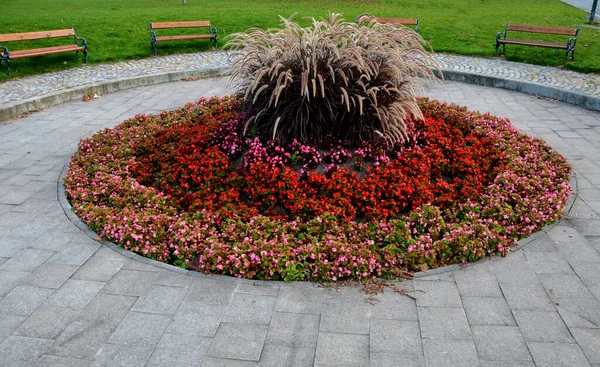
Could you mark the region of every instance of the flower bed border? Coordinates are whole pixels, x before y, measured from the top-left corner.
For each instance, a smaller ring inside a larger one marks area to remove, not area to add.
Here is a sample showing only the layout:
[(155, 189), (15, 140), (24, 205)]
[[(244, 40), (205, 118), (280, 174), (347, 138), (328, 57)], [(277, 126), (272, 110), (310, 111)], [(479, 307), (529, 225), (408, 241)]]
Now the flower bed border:
[[(286, 282), (282, 280), (264, 280), (241, 278), (234, 277), (229, 275), (215, 274), (208, 274), (194, 270), (188, 270), (166, 263), (146, 257), (125, 249), (110, 241), (103, 240), (100, 236), (79, 219), (72, 209), (72, 207), (67, 199), (64, 182), (71, 160), (65, 163), (65, 164), (57, 183), (58, 202), (68, 219), (91, 239), (128, 258), (151, 266), (181, 274), (202, 277), (218, 277), (221, 279), (227, 279), (231, 281), (242, 281), (252, 284), (267, 283), (297, 284), (302, 285), (319, 283), (314, 281), (300, 281)], [(570, 177), (571, 192), (569, 195), (567, 201), (562, 210), (565, 215), (553, 223), (548, 225), (533, 233), (529, 236), (518, 241), (516, 245), (511, 246), (508, 256), (513, 252), (526, 246), (554, 228), (559, 225), (565, 220), (567, 215), (571, 210), (578, 196), (577, 176), (573, 170)], [(478, 260), (462, 264), (454, 264), (423, 271), (413, 273), (413, 278), (420, 278), (447, 273), (447, 272), (459, 270), (477, 265), (486, 261), (491, 261), (492, 256), (486, 256)], [(73, 154), (77, 153), (76, 149)]]

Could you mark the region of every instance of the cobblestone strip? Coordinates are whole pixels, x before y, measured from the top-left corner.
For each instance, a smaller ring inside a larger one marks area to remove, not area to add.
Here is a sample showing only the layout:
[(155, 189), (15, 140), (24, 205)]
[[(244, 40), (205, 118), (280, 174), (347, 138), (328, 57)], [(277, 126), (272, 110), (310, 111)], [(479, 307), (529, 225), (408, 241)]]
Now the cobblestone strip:
[[(42, 108), (76, 98), (84, 94), (85, 88), (95, 89), (104, 84), (105, 88), (98, 91), (112, 91), (147, 84), (153, 84), (175, 80), (164, 77), (140, 81), (140, 78), (170, 74), (181, 78), (187, 75), (197, 75), (209, 69), (225, 71), (231, 64), (235, 57), (232, 53), (223, 51), (171, 55), (107, 64), (90, 65), (63, 71), (16, 79), (0, 84), (0, 121), (20, 113)], [(593, 109), (600, 109), (600, 75), (592, 74), (588, 75), (553, 67), (546, 67), (507, 61), (501, 58), (470, 57), (436, 53), (435, 58), (440, 64), (447, 79), (483, 85), (494, 86), (553, 98)], [(120, 81), (131, 81), (127, 85), (105, 86)]]

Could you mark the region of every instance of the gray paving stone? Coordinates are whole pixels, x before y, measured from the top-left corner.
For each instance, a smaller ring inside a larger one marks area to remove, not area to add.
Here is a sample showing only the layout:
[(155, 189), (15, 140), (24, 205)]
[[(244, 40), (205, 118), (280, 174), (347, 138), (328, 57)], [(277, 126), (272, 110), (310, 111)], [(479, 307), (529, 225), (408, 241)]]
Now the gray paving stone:
[(4, 236), (0, 238), (0, 257), (10, 258), (26, 247), (32, 240), (31, 238), (23, 237), (14, 237)]
[(589, 328), (572, 328), (570, 330), (573, 336), (582, 350), (588, 361), (593, 364), (600, 364), (600, 329), (596, 328), (593, 329)]
[(319, 331), (319, 324), (320, 318), (318, 315), (304, 314), (298, 314), (275, 312), (272, 317), (265, 343), (278, 346), (299, 347), (304, 347), (315, 348)]
[(51, 263), (47, 262), (39, 268), (31, 275), (26, 283), (28, 285), (36, 287), (58, 289), (76, 272), (79, 266)]
[(543, 234), (542, 236), (531, 242), (526, 245), (523, 249), (524, 253), (537, 252), (559, 252), (559, 250), (554, 243), (554, 242), (547, 234)]
[(83, 359), (92, 360), (111, 335), (116, 327), (99, 322), (77, 321), (73, 321), (56, 340), (48, 350), (47, 353), (52, 355), (76, 359)]
[(135, 345), (155, 346), (159, 341), (171, 321), (172, 316), (134, 312), (129, 312), (122, 322), (109, 339), (108, 344), (120, 344), (128, 346)]
[(205, 357), (202, 364), (202, 367), (258, 367), (258, 362), (252, 361), (239, 360), (231, 359), (216, 358), (212, 357)]
[(0, 301), (0, 314), (22, 316), (29, 316), (51, 296), (54, 291), (47, 289), (25, 286), (18, 286), (1, 300)]
[(48, 261), (52, 263), (81, 266), (96, 252), (101, 245), (91, 240), (86, 240), (83, 242), (78, 242), (80, 237), (77, 237), (67, 244), (62, 250), (58, 252), (51, 258)]
[(261, 325), (251, 325), (227, 323), (221, 323), (207, 354), (209, 356), (218, 358), (243, 360), (252, 361), (259, 361), (261, 353), (267, 333), (268, 327)]
[(503, 298), (479, 297), (464, 297), (462, 299), (469, 325), (497, 325), (512, 326), (516, 324), (511, 311), (505, 299)]
[(415, 290), (414, 294), (417, 299), (417, 306), (442, 307), (462, 307), (462, 304), (456, 283), (448, 282), (422, 281), (416, 280), (413, 282)]
[(239, 293), (252, 294), (256, 295), (269, 296), (274, 296), (274, 297), (278, 296), (281, 288), (277, 285), (252, 283), (254, 284), (240, 283), (236, 285), (234, 292)]
[(43, 355), (31, 366), (36, 367), (88, 367), (93, 362), (88, 360), (68, 358), (49, 355)]
[(246, 324), (269, 325), (277, 299), (276, 297), (239, 293), (233, 293), (231, 296), (230, 302), (222, 317), (223, 322), (242, 324)]
[(152, 353), (153, 348), (149, 346), (137, 345), (129, 345), (125, 346), (123, 345), (105, 344), (99, 351), (99, 353), (90, 366), (95, 367), (141, 367), (145, 366)]
[(548, 295), (542, 285), (538, 281), (533, 282), (518, 282), (501, 284), (501, 288), (510, 308), (513, 310), (550, 311), (555, 310), (553, 302)]
[(587, 286), (600, 286), (600, 265), (593, 263), (572, 263), (571, 265), (583, 283)]
[(494, 361), (506, 361), (511, 363), (523, 361), (533, 361), (528, 348), (517, 326), (477, 326), (473, 325), (471, 329), (479, 358), (483, 360)]
[(0, 257), (0, 265), (1, 265), (10, 259), (7, 257)]
[(21, 366), (26, 366), (31, 364), (41, 356), (48, 348), (52, 344), (52, 340), (17, 336), (10, 336), (0, 344), (0, 365), (4, 367)]
[(79, 311), (76, 309), (51, 306), (41, 306), (17, 329), (14, 331), (13, 335), (32, 337), (36, 338), (53, 339), (59, 336), (78, 315)]
[(369, 338), (367, 335), (345, 334), (327, 333), (321, 332), (319, 335), (315, 359), (315, 366), (321, 366), (325, 367), (334, 366), (361, 367), (369, 365)]
[(555, 252), (525, 252), (526, 256), (533, 270), (538, 274), (550, 273), (573, 274), (573, 270), (567, 261), (563, 258), (562, 254)]
[(201, 366), (204, 357), (212, 340), (212, 339), (193, 335), (173, 334), (165, 333), (154, 350), (151, 357), (146, 366), (149, 367), (172, 366)]
[(369, 320), (370, 312), (372, 307), (367, 303), (330, 302), (325, 302), (322, 307), (320, 330), (324, 332), (362, 334), (369, 334)]
[(235, 283), (224, 281), (220, 281), (201, 279), (197, 279), (193, 284), (186, 298), (186, 301), (206, 304), (219, 305), (228, 305), (232, 293), (235, 288)]
[(18, 327), (27, 319), (26, 317), (10, 315), (0, 315), (0, 343), (14, 331)]
[(1, 266), (0, 265), (0, 269), (10, 271), (17, 270), (15, 271), (33, 272), (37, 269), (52, 256), (56, 253), (52, 251), (37, 250), (33, 249), (22, 249)]
[[(121, 270), (129, 270), (142, 271), (158, 273), (159, 272), (170, 273), (161, 269), (149, 264), (143, 263), (134, 259), (127, 259)], [(154, 279), (155, 284), (160, 284), (165, 285), (161, 282), (161, 278)], [(191, 283), (191, 278), (187, 280)], [(185, 286), (184, 284), (179, 286)], [(190, 283), (186, 284), (189, 286)]]
[(130, 270), (120, 269), (108, 282), (101, 291), (105, 293), (139, 296), (143, 294), (146, 288), (150, 285), (151, 281), (155, 276), (154, 272)]
[(270, 345), (266, 344), (263, 349), (258, 365), (262, 367), (276, 367), (285, 366), (310, 367), (314, 365), (315, 353), (315, 347), (293, 347), (277, 345)]
[(371, 319), (370, 328), (370, 353), (400, 354), (405, 355), (422, 355), (423, 353), (421, 342), (421, 337), (419, 327), (419, 323), (414, 321), (385, 320), (377, 319)]
[[(598, 221), (594, 220), (574, 219), (572, 222), (580, 233), (585, 236), (600, 236), (600, 228), (598, 228)], [(600, 182), (600, 177), (600, 176), (596, 175), (599, 179), (590, 180), (593, 182)], [(592, 175), (587, 174), (586, 177), (591, 177)]]
[(593, 295), (589, 292), (587, 288), (576, 274), (545, 274), (540, 280), (551, 298), (593, 298)]
[(521, 284), (539, 282), (536, 274), (525, 257), (522, 251), (511, 252), (506, 258), (493, 258), (490, 262), (492, 270), (496, 276), (501, 287), (508, 284), (517, 283)]
[(116, 274), (123, 265), (125, 261), (124, 259), (110, 259), (93, 256), (73, 275), (72, 279), (107, 282)]
[(577, 344), (551, 343), (529, 342), (528, 345), (537, 367), (581, 367), (590, 365), (580, 348)]
[(471, 334), (465, 313), (465, 311), (461, 308), (422, 307), (418, 307), (419, 319), (422, 338), (437, 338), (460, 339), (471, 339)]
[(559, 299), (556, 307), (565, 324), (570, 328), (596, 328), (600, 327), (600, 303), (595, 299)]
[(168, 327), (167, 332), (174, 333), (188, 334), (209, 337), (213, 337), (216, 333), (221, 321), (221, 316), (224, 311), (223, 306), (215, 305), (207, 305), (199, 303), (189, 302), (183, 302), (174, 317), (173, 321)]
[(481, 366), (490, 367), (536, 367), (534, 363), (531, 361), (493, 361), (481, 360)]
[(320, 314), (323, 303), (330, 300), (330, 296), (326, 290), (321, 288), (307, 287), (291, 287), (289, 288), (284, 288), (281, 290), (275, 306), (275, 311), (293, 313)]
[(48, 301), (48, 304), (61, 307), (82, 308), (87, 306), (105, 284), (104, 282), (77, 280), (69, 279), (56, 291)]
[(377, 353), (370, 353), (370, 366), (387, 367), (425, 367), (425, 360), (424, 356), (406, 355), (395, 354)]
[(387, 292), (378, 294), (372, 297), (368, 310), (370, 315), (372, 318), (414, 321), (418, 320), (416, 302), (407, 296), (399, 293), (387, 291)]
[(121, 321), (130, 310), (133, 305), (137, 300), (137, 297), (133, 297), (129, 296), (98, 293), (90, 303), (81, 312), (78, 318), (78, 321), (87, 322), (109, 326), (114, 330), (121, 322)]
[(434, 339), (425, 339), (423, 342), (423, 346), (425, 358), (427, 365), (444, 367), (443, 366), (453, 367), (456, 366), (472, 366), (476, 367), (480, 366), (479, 361), (473, 340), (456, 340)]
[(161, 286), (159, 285), (154, 285), (147, 289), (134, 305), (132, 311), (171, 315), (176, 313), (179, 307), (189, 290), (186, 288)]
[(18, 286), (27, 282), (27, 281), (32, 274), (27, 272), (11, 271), (6, 271), (0, 270), (0, 297), (4, 297), (12, 291)]
[(556, 312), (519, 311), (514, 311), (514, 315), (523, 337), (526, 342), (536, 341), (543, 342), (568, 343), (572, 343), (573, 339), (570, 334), (560, 315)]
[(503, 297), (497, 280), (495, 274), (491, 272), (479, 272), (457, 271), (454, 274), (460, 295), (463, 297)]

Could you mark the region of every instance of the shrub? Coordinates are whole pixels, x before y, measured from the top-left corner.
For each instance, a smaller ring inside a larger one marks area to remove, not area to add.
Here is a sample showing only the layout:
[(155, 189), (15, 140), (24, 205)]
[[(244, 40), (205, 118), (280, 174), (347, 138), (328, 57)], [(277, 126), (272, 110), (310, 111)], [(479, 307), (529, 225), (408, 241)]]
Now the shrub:
[(291, 20), (282, 18), (282, 29), (263, 30), (254, 28), (231, 36), (228, 46), (246, 51), (232, 66), (232, 80), (236, 80), (244, 96), (247, 120), (244, 131), (252, 128), (259, 131), (263, 138), (278, 139), (285, 143), (295, 139), (303, 143), (318, 142), (329, 136), (355, 144), (381, 136), (393, 143), (405, 141), (407, 137), (405, 119), (410, 116), (421, 118), (422, 114), (415, 100), (414, 91), (423, 83), (423, 78), (436, 79), (430, 67), (437, 68), (436, 63), (423, 47), (425, 41), (415, 32), (407, 28), (371, 22), (355, 23), (344, 22), (339, 14), (330, 14), (327, 19), (318, 21), (311, 17), (312, 26), (304, 28)]

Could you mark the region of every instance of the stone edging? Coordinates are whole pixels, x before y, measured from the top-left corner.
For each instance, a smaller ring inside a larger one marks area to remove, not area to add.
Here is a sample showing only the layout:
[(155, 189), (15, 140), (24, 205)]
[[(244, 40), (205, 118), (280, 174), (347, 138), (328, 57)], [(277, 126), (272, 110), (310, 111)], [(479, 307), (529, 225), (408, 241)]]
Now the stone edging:
[[(302, 286), (316, 283), (310, 282), (294, 282), (272, 281), (255, 280), (242, 278), (237, 278), (225, 275), (207, 274), (201, 272), (188, 270), (142, 256), (123, 248), (112, 242), (103, 240), (99, 236), (77, 217), (66, 197), (64, 181), (70, 162), (69, 160), (65, 165), (57, 182), (57, 186), (58, 202), (68, 219), (78, 228), (89, 237), (95, 241), (109, 248), (126, 257), (142, 263), (173, 272), (192, 276), (205, 277), (216, 277), (223, 279), (234, 280), (240, 282), (246, 282), (254, 284), (265, 283), (273, 283), (277, 282)], [(511, 248), (511, 252), (524, 248), (527, 245), (547, 233), (565, 220), (566, 214), (570, 212), (577, 198), (578, 187), (576, 173), (571, 173), (571, 185), (572, 191), (563, 210), (565, 214), (564, 217), (534, 233), (528, 237), (520, 240), (516, 245)], [(426, 271), (417, 272), (413, 274), (415, 279), (442, 274), (453, 271), (464, 269), (489, 260), (493, 257), (486, 257), (479, 260), (465, 264), (455, 264), (433, 269)]]

